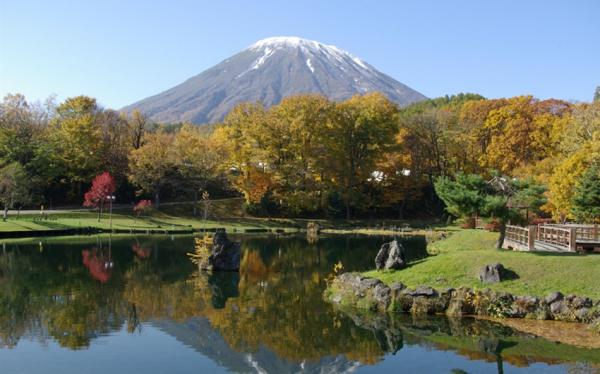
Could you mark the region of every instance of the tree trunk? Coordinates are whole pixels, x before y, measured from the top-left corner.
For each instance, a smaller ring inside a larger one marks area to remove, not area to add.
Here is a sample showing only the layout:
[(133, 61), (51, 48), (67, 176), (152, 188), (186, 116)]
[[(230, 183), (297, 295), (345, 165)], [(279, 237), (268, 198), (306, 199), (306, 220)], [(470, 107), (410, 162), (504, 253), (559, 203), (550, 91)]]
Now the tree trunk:
[(20, 205), (17, 210), (17, 220), (19, 220), (20, 216), (20, 212), (21, 208)]
[(497, 249), (502, 249), (503, 244), (504, 242), (506, 230), (506, 222), (503, 220), (500, 221), (500, 226), (499, 230), (500, 232), (498, 240), (496, 245)]
[(198, 196), (198, 191), (196, 190), (194, 190), (193, 203), (193, 216), (195, 217), (197, 216), (197, 212)]
[(8, 205), (5, 205), (3, 215), (3, 221), (6, 221), (8, 216)]
[(155, 205), (156, 209), (159, 209), (160, 205), (160, 198), (158, 190), (156, 193), (155, 191)]
[(351, 219), (351, 215), (350, 204), (349, 199), (346, 199), (346, 219), (349, 220)]
[(402, 201), (399, 206), (398, 215), (398, 219), (400, 220), (404, 219), (404, 209), (406, 204), (406, 200), (402, 200)]

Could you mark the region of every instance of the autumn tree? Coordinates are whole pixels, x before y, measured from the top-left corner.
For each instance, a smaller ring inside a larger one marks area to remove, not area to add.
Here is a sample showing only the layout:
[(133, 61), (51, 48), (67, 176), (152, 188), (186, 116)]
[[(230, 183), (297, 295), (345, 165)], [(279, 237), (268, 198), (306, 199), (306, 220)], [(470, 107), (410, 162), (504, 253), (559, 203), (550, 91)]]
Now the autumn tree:
[(13, 162), (0, 169), (0, 201), (4, 206), (3, 220), (6, 221), (9, 209), (16, 207), (20, 210), (22, 206), (30, 203), (32, 198), (29, 187), (29, 178), (21, 165), (17, 162)]
[(199, 193), (207, 188), (208, 183), (216, 177), (221, 160), (215, 144), (207, 137), (201, 134), (198, 128), (186, 123), (175, 135), (173, 146), (174, 156), (174, 163), (187, 190), (192, 192), (194, 201), (193, 210), (193, 215), (196, 216)]
[(274, 197), (282, 204), (281, 208), (293, 214), (304, 212), (314, 212), (321, 207), (321, 195), (323, 187), (319, 166), (325, 151), (325, 144), (322, 140), (322, 130), (325, 123), (329, 120), (332, 106), (330, 102), (322, 96), (314, 95), (301, 95), (285, 99), (277, 106), (269, 110), (258, 140), (266, 151), (262, 156), (273, 184), (272, 192)]
[(398, 214), (398, 219), (403, 219), (405, 210), (409, 202), (418, 200), (423, 194), (422, 190), (426, 186), (427, 182), (423, 177), (414, 171), (414, 165), (411, 154), (408, 149), (407, 138), (409, 133), (407, 129), (401, 129), (395, 138), (396, 142), (391, 147), (388, 151), (381, 155), (376, 164), (376, 170), (368, 180), (371, 188), (370, 201), (373, 208), (382, 207), (380, 208), (396, 207)]
[(561, 143), (560, 150), (565, 154), (571, 154), (578, 151), (583, 145), (592, 140), (595, 133), (600, 133), (600, 101), (596, 101), (592, 103), (581, 103), (574, 106), (573, 111), (569, 125), (565, 127), (561, 134)]
[(129, 131), (128, 131), (130, 138), (131, 146), (135, 149), (139, 149), (143, 144), (144, 136), (147, 130), (148, 121), (147, 116), (142, 113), (138, 110), (134, 110), (131, 116), (128, 120)]
[(397, 107), (382, 95), (376, 93), (363, 96), (355, 96), (347, 101), (336, 104), (330, 120), (326, 123), (323, 130), (325, 150), (322, 155), (321, 171), (330, 190), (339, 192), (344, 202), (347, 220), (351, 217), (351, 207), (360, 205), (360, 189), (375, 170), (377, 159), (383, 153), (393, 144), (397, 126)]
[(244, 103), (237, 106), (225, 117), (223, 124), (216, 129), (210, 138), (213, 142), (221, 145), (225, 157), (219, 169), (228, 175), (233, 186), (243, 194), (247, 204), (257, 204), (271, 188), (272, 182), (270, 175), (266, 170), (266, 164), (263, 160), (263, 151), (258, 143), (261, 124), (265, 122), (266, 110), (261, 104)]
[(100, 111), (95, 99), (83, 95), (66, 100), (56, 108), (56, 116), (52, 121), (48, 134), (47, 143), (39, 150), (45, 157), (45, 162), (49, 163), (50, 169), (44, 171), (54, 178), (64, 178), (64, 182), (77, 186), (78, 194), (82, 183), (91, 179), (96, 173), (102, 160), (102, 141), (101, 130), (97, 121)]
[(568, 103), (556, 100), (538, 101), (529, 96), (510, 98), (506, 105), (489, 112), (483, 127), (491, 136), (489, 144), (481, 158), (482, 164), (487, 167), (499, 170), (504, 173), (511, 173), (516, 169), (541, 160), (547, 157), (555, 151), (560, 141), (560, 135), (570, 113), (570, 107)]
[(5, 163), (17, 162), (26, 167), (35, 158), (36, 148), (40, 141), (50, 115), (51, 105), (49, 101), (47, 108), (37, 104), (32, 104), (28, 102), (23, 95), (17, 94), (7, 94), (0, 104), (0, 160)]
[(172, 150), (173, 146), (173, 135), (163, 133), (147, 134), (145, 144), (138, 149), (133, 150), (130, 154), (129, 159), (129, 172), (128, 177), (130, 182), (139, 187), (144, 192), (153, 194), (155, 198), (155, 205), (159, 209), (160, 201), (160, 195), (165, 186), (173, 181), (168, 177), (176, 172), (175, 163)]
[(128, 134), (128, 125), (127, 120), (123, 115), (116, 111), (112, 110), (103, 110), (97, 116), (96, 121), (100, 132), (101, 144), (99, 151), (101, 156), (98, 167), (101, 170), (105, 170), (109, 172), (120, 182), (126, 180), (126, 172), (128, 168), (128, 157), (131, 147)]
[(551, 213), (553, 218), (558, 221), (563, 221), (573, 218), (573, 198), (578, 181), (592, 162), (592, 160), (600, 158), (600, 132), (597, 132), (591, 141), (584, 143), (578, 151), (568, 156), (558, 164), (548, 181), (548, 204), (543, 208), (547, 211)]
[(108, 172), (104, 172), (98, 175), (93, 179), (91, 188), (85, 193), (83, 205), (89, 207), (98, 208), (98, 221), (100, 221), (102, 212), (104, 205), (108, 198), (114, 194), (116, 190), (116, 182), (112, 175)]

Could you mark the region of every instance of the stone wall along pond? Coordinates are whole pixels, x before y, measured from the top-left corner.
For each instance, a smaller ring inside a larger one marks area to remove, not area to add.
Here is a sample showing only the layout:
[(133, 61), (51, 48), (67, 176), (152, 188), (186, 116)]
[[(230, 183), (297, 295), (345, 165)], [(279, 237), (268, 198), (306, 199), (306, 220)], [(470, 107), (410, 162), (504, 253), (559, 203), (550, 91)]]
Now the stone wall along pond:
[(340, 306), (367, 309), (373, 311), (388, 312), (406, 312), (414, 315), (425, 314), (444, 314), (452, 317), (473, 316), (524, 318), (543, 320), (555, 320), (593, 324), (596, 329), (600, 331), (600, 301), (573, 295), (564, 295), (556, 291), (544, 298), (529, 296), (518, 296), (503, 292), (493, 291), (489, 289), (477, 290), (466, 288), (436, 290), (427, 286), (420, 286), (412, 290), (401, 283), (394, 283), (388, 286), (378, 279), (366, 277), (358, 273), (343, 273), (333, 279), (324, 294), (326, 300)]

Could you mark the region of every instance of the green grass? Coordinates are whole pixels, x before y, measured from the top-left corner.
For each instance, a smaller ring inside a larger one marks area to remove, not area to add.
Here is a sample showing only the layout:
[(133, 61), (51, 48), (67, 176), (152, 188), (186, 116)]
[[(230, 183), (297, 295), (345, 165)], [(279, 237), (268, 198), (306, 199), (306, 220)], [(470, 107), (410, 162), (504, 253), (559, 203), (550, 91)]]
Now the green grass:
[[(288, 231), (306, 228), (308, 221), (316, 221), (325, 229), (333, 229), (342, 233), (371, 233), (380, 235), (394, 233), (388, 230), (392, 227), (428, 228), (432, 226), (432, 221), (367, 220), (336, 220), (316, 219), (263, 218), (249, 217), (243, 213), (243, 198), (231, 198), (211, 201), (209, 219), (205, 221), (198, 217), (202, 215), (202, 203), (198, 204), (197, 217), (193, 217), (193, 203), (169, 203), (161, 205), (160, 211), (154, 210), (145, 217), (137, 218), (133, 216), (131, 208), (115, 209), (113, 213), (112, 228), (118, 230), (167, 230), (171, 231), (223, 227), (230, 231), (240, 231), (256, 229), (282, 229)], [(45, 214), (52, 219), (39, 220), (39, 213), (22, 214), (18, 220), (15, 215), (11, 215), (7, 221), (0, 221), (0, 232), (50, 230), (91, 227), (107, 230), (110, 226), (107, 212), (103, 214), (102, 218), (99, 222), (95, 211), (73, 211), (53, 212), (49, 211)]]
[[(116, 230), (161, 230), (188, 231), (192, 229), (223, 227), (230, 231), (240, 231), (250, 229), (274, 229), (293, 230), (302, 226), (292, 220), (275, 220), (252, 218), (228, 218), (216, 220), (204, 220), (192, 217), (179, 217), (160, 212), (156, 212), (149, 216), (139, 218), (121, 213), (114, 213), (112, 217), (112, 228)], [(0, 221), (0, 232), (20, 231), (53, 230), (75, 228), (93, 227), (106, 230), (110, 228), (108, 214), (103, 215), (102, 219), (98, 221), (96, 212), (78, 212), (76, 213), (57, 213), (51, 215), (52, 219), (46, 220), (34, 220), (34, 216), (9, 217), (8, 221)]]
[[(411, 287), (426, 285), (439, 288), (467, 286), (477, 289), (487, 288), (522, 295), (544, 296), (553, 291), (559, 291), (565, 294), (575, 294), (600, 299), (600, 289), (598, 285), (600, 273), (600, 255), (594, 255), (518, 252), (494, 249), (498, 234), (485, 231), (467, 230), (458, 230), (446, 239), (432, 244), (430, 251), (438, 254), (412, 264), (405, 269), (397, 271), (369, 271), (366, 275), (376, 277), (387, 283), (399, 281)], [(500, 262), (509, 269), (517, 273), (518, 279), (504, 281), (497, 284), (482, 284), (477, 277), (479, 269), (487, 264)]]

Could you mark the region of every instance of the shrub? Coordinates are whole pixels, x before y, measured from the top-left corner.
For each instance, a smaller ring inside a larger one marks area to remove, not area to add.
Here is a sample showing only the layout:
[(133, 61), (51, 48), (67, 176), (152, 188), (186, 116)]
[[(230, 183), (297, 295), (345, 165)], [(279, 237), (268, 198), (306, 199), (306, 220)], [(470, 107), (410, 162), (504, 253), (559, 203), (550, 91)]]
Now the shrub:
[(135, 215), (139, 217), (141, 215), (146, 212), (150, 210), (152, 203), (150, 200), (141, 200), (134, 206), (133, 210)]

